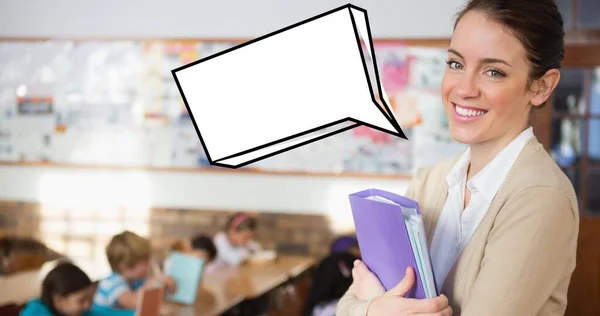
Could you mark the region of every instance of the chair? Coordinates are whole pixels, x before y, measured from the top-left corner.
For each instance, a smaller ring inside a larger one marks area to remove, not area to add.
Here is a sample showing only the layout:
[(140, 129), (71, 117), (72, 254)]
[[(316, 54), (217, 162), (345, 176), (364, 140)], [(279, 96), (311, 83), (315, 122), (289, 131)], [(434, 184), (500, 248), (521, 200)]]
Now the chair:
[(21, 310), (21, 306), (18, 305), (14, 303), (9, 303), (11, 304), (7, 304), (0, 306), (0, 315), (7, 316), (19, 316)]

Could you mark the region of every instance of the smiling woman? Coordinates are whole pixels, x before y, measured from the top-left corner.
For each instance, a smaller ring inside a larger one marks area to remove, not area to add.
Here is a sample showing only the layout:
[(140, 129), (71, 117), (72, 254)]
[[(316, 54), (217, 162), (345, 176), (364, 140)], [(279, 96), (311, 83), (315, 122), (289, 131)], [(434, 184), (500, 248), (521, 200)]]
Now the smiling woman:
[(410, 268), (397, 286), (385, 293), (377, 277), (360, 261), (355, 264), (353, 284), (338, 304), (337, 315), (460, 315), (464, 316), (497, 315), (563, 315), (566, 308), (568, 287), (575, 265), (579, 219), (577, 200), (572, 184), (538, 141), (528, 123), (531, 109), (543, 106), (560, 80), (560, 66), (564, 53), (563, 21), (554, 0), (471, 0), (458, 16), (448, 51), (447, 67), (442, 84), (442, 98), (452, 138), (470, 146), (463, 154), (418, 171), (405, 195), (419, 202), (423, 215), (438, 296), (426, 299), (409, 299), (403, 297), (415, 283), (414, 271)]

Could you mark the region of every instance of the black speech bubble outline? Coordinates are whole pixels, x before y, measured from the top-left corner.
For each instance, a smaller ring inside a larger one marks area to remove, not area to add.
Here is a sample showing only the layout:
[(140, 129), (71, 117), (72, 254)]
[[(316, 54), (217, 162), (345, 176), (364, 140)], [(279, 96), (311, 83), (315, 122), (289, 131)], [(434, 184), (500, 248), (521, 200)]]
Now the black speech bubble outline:
[[(237, 169), (253, 163), (325, 138), (335, 135), (360, 126), (366, 126), (376, 130), (408, 140), (397, 121), (387, 113), (392, 113), (389, 106), (383, 98), (382, 88), (378, 69), (376, 59), (367, 11), (364, 9), (351, 4), (341, 6), (283, 28), (232, 47), (171, 70), (172, 74), (187, 110), (206, 155), (210, 165), (233, 169)], [(299, 133), (228, 156), (215, 161), (211, 157), (208, 149), (203, 139), (193, 114), (177, 77), (177, 72), (217, 57), (259, 41), (334, 13), (348, 8), (351, 19), (359, 51), (361, 55), (364, 70), (372, 101), (384, 116), (397, 131), (396, 133), (359, 120), (349, 117), (342, 119)], [(345, 122), (353, 122), (354, 124), (340, 129), (300, 143), (233, 166), (218, 162), (243, 155), (303, 136)], [(362, 39), (357, 28), (355, 19), (351, 10), (354, 9), (364, 13), (367, 32), (371, 40), (369, 42), (369, 48), (372, 53), (371, 57), (373, 61), (377, 87), (381, 102), (385, 110), (381, 106), (376, 98), (374, 93), (361, 44)]]

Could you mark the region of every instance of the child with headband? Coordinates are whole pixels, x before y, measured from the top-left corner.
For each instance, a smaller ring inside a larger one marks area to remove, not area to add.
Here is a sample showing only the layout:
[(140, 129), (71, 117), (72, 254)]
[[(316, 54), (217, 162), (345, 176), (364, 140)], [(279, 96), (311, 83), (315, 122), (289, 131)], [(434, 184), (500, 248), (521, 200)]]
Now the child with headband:
[(217, 249), (217, 261), (229, 265), (236, 266), (243, 263), (254, 253), (261, 250), (261, 246), (254, 240), (257, 223), (255, 218), (246, 213), (237, 213), (228, 220), (225, 230), (215, 235), (214, 239), (214, 243)]

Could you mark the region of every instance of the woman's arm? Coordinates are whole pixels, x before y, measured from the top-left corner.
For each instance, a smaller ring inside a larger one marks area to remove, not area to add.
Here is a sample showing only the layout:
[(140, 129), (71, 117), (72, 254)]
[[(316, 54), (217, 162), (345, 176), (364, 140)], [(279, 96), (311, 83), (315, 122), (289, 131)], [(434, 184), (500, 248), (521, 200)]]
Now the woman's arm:
[(336, 316), (366, 316), (368, 308), (371, 302), (372, 301), (362, 301), (358, 299), (355, 293), (355, 284), (353, 283), (348, 290), (344, 295), (338, 302)]
[[(578, 229), (578, 213), (571, 205), (565, 193), (555, 188), (545, 187), (533, 187), (525, 190), (506, 204), (497, 216), (495, 226), (489, 236), (480, 270), (467, 301), (462, 302), (461, 316), (507, 315), (522, 316), (537, 315), (558, 284), (573, 271)], [(562, 315), (565, 311), (556, 311), (555, 315)]]

